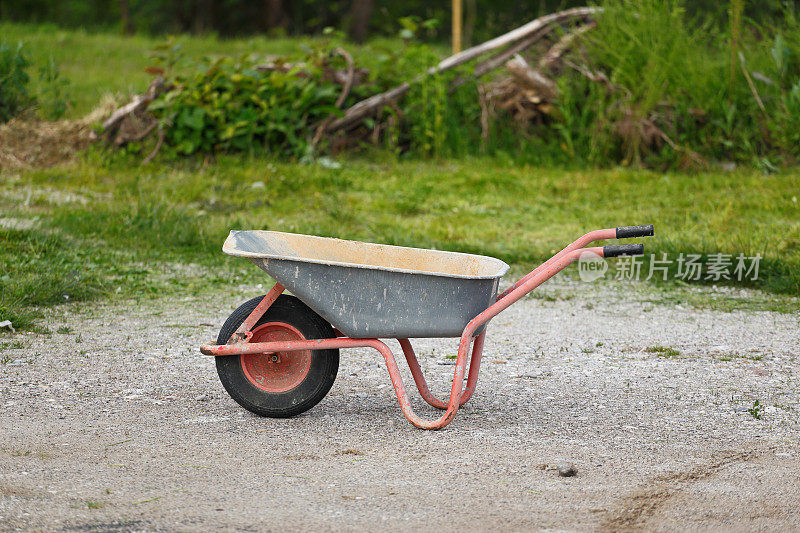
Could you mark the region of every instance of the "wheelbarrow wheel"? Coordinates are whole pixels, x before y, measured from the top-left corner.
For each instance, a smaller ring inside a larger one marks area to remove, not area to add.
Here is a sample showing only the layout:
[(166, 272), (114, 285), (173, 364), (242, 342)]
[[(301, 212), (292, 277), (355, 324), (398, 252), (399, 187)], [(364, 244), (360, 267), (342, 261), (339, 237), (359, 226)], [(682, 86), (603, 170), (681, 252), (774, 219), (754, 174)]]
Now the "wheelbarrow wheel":
[[(280, 418), (291, 417), (309, 410), (324, 398), (335, 381), (339, 364), (339, 349), (291, 351), (271, 354), (256, 354), (221, 356), (215, 358), (219, 377), (225, 389), (232, 398), (244, 408), (261, 416)], [(249, 342), (289, 341), (294, 340), (333, 338), (335, 334), (330, 324), (294, 296), (280, 295), (252, 329), (253, 335)], [(225, 344), (264, 297), (260, 296), (249, 300), (234, 311), (225, 322), (219, 333), (217, 344)]]

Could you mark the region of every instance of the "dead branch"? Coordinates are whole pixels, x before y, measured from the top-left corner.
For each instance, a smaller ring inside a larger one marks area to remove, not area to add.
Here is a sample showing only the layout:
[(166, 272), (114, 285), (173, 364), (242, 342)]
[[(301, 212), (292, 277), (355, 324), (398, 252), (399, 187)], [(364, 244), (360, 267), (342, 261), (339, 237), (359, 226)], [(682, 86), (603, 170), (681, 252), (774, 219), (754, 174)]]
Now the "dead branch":
[(699, 167), (703, 167), (707, 166), (707, 162), (696, 152), (688, 148), (685, 148), (676, 144), (666, 133), (651, 120), (647, 120), (648, 124), (658, 136), (674, 150), (679, 153), (683, 153), (696, 163)]
[(559, 41), (548, 50), (540, 59), (538, 66), (539, 70), (551, 70), (562, 57), (573, 45), (576, 40), (591, 29), (595, 28), (597, 24), (594, 20), (572, 31), (563, 35)]
[(126, 142), (136, 142), (140, 141), (146, 137), (158, 126), (158, 120), (154, 120), (140, 131), (133, 134), (125, 138), (125, 141), (121, 140), (119, 136), (115, 140), (115, 144), (120, 145), (124, 144)]
[[(147, 91), (143, 94), (135, 96), (130, 103), (116, 110), (112, 114), (102, 125), (102, 133), (110, 137), (114, 134), (121, 124), (127, 117), (138, 113), (142, 111), (156, 98), (166, 90), (165, 82), (162, 77), (156, 77), (151, 83)], [(92, 140), (96, 140), (97, 136), (95, 134)]]
[(489, 99), (487, 95), (486, 87), (481, 83), (478, 87), (479, 101), (481, 112), (480, 122), (481, 128), (481, 139), (485, 142), (490, 138), (490, 128), (491, 108), (489, 105)]
[(475, 67), (471, 77), (463, 78), (460, 77), (454, 80), (450, 88), (451, 93), (470, 79), (476, 79), (500, 67), (515, 55), (529, 48), (549, 34), (553, 30), (553, 26), (546, 26), (533, 34), (521, 40), (486, 60), (477, 64)]
[(338, 55), (344, 58), (346, 63), (346, 76), (342, 83), (343, 89), (335, 103), (336, 107), (341, 108), (350, 92), (354, 83), (355, 71), (354, 61), (351, 55), (345, 50), (341, 48), (336, 48), (331, 52), (331, 56)]
[(558, 24), (571, 19), (584, 19), (602, 11), (600, 7), (579, 7), (555, 13), (538, 18), (518, 28), (498, 37), (449, 57), (440, 62), (437, 66), (431, 68), (428, 72), (432, 74), (445, 71), (476, 58), (484, 53), (492, 51), (515, 42), (532, 34), (546, 26)]
[(151, 162), (157, 154), (164, 143), (166, 134), (163, 128), (159, 128), (159, 136), (156, 145), (150, 154), (142, 161), (141, 165), (143, 166)]
[(569, 60), (565, 60), (564, 63), (565, 64), (588, 79), (593, 82), (602, 84), (611, 91), (622, 91), (626, 93), (627, 98), (631, 97), (630, 91), (625, 87), (611, 82), (605, 73), (600, 71), (594, 72), (585, 66), (577, 64)]
[(423, 74), (417, 76), (410, 82), (406, 82), (394, 88), (361, 101), (347, 109), (344, 116), (333, 121), (328, 127), (327, 131), (334, 131), (348, 127), (375, 112), (375, 110), (385, 105), (387, 101), (396, 99), (406, 94), (410, 89), (412, 83), (419, 83), (425, 76), (444, 72), (478, 57), (484, 54), (514, 43), (529, 36), (541, 30), (545, 27), (576, 19), (582, 20), (600, 12), (602, 8), (592, 7), (581, 7), (560, 12), (538, 18), (510, 32), (444, 59), (435, 66), (430, 68)]
[[(555, 72), (564, 55), (575, 43), (577, 39), (595, 26), (594, 21), (574, 29), (563, 35), (540, 57), (536, 67), (531, 66), (520, 54), (516, 54), (504, 64), (510, 76), (498, 79), (491, 83), (487, 96), (491, 99), (494, 107), (509, 112), (515, 119), (524, 124), (533, 121), (540, 121), (552, 112), (552, 103), (559, 97), (557, 84), (549, 74), (550, 70)], [(529, 39), (524, 39), (484, 63), (488, 63), (512, 49), (520, 49), (521, 44), (534, 43)]]
[[(473, 72), (472, 79), (478, 78), (498, 68), (516, 55), (529, 48), (550, 34), (556, 25), (548, 25), (484, 61), (477, 64)], [(572, 45), (576, 39), (589, 30), (596, 27), (596, 22), (592, 21), (564, 35), (541, 59), (539, 65), (540, 70), (552, 69), (556, 63)], [(470, 78), (457, 78), (451, 85), (451, 92), (465, 83)]]
[(740, 50), (738, 54), (740, 61), (741, 69), (744, 75), (755, 100), (763, 114), (767, 116), (766, 109), (761, 99), (750, 75), (746, 67), (744, 56)]
[[(346, 100), (353, 85), (355, 74), (355, 66), (353, 58), (348, 52), (341, 48), (336, 48), (331, 52), (330, 56), (339, 55), (345, 59), (347, 76), (344, 82), (342, 91), (336, 101), (335, 106), (340, 109)], [(334, 120), (335, 116), (331, 115), (318, 126), (312, 142), (312, 146), (316, 146), (329, 124)]]

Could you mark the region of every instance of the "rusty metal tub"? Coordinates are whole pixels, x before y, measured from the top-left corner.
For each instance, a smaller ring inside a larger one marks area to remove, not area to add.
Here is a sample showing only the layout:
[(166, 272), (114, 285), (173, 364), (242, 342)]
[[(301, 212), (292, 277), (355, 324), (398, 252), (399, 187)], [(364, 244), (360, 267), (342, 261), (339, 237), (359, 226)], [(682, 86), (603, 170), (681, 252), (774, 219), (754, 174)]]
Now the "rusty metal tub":
[(395, 246), (280, 232), (255, 230), (251, 231), (231, 231), (222, 248), (226, 254), (248, 258), (343, 333), (352, 338), (459, 337), (469, 321), (490, 306), (496, 299), (499, 280), (509, 269), (507, 264), (495, 258), (470, 254)]

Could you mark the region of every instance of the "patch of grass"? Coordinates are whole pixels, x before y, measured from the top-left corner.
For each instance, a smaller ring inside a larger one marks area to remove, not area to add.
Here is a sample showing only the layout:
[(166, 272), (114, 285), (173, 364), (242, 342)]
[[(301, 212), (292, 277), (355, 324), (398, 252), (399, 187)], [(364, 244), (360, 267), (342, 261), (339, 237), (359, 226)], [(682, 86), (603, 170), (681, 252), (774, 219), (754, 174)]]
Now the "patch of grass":
[(93, 271), (93, 262), (76, 241), (67, 237), (31, 230), (16, 230), (0, 228), (0, 242), (4, 248), (0, 252), (0, 278), (3, 282), (0, 292), (0, 316), (12, 322), (17, 329), (29, 329), (38, 315), (36, 308), (72, 300), (81, 300), (93, 297), (101, 287), (101, 281)]
[(763, 406), (757, 398), (753, 404), (748, 410), (748, 412), (754, 419), (761, 420), (763, 416)]
[(0, 350), (9, 349), (22, 349), (24, 346), (22, 342), (20, 341), (12, 341), (10, 342), (4, 342), (0, 343)]
[(721, 355), (717, 357), (717, 360), (725, 362), (731, 361), (735, 359), (744, 359), (754, 361), (760, 361), (763, 359), (763, 355), (753, 354), (727, 353), (726, 353)]
[(106, 502), (91, 500), (87, 500), (85, 501), (71, 504), (70, 507), (74, 509), (82, 509), (95, 510), (100, 509), (108, 505)]
[(793, 313), (800, 310), (800, 299), (796, 296), (791, 296), (789, 291), (785, 294), (752, 290), (737, 290), (732, 288), (726, 291), (700, 289), (688, 287), (684, 284), (656, 286), (648, 300), (654, 303), (680, 306), (726, 312), (745, 311), (766, 311), (782, 313)]
[(672, 358), (680, 356), (680, 351), (669, 347), (659, 346), (650, 346), (645, 349), (645, 352), (650, 353), (656, 354), (657, 357), (668, 358)]

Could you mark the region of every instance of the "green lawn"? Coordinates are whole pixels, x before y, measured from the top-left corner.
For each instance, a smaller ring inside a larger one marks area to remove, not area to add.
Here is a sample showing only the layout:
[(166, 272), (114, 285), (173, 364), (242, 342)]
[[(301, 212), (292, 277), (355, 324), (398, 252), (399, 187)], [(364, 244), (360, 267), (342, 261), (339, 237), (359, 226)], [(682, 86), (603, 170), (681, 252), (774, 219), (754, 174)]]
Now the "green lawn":
[[(125, 98), (145, 91), (153, 76), (143, 70), (154, 63), (148, 52), (158, 45), (165, 43), (168, 39), (142, 36), (123, 36), (111, 33), (96, 33), (79, 30), (58, 28), (57, 26), (0, 22), (0, 40), (14, 44), (22, 41), (34, 64), (31, 68), (32, 90), (38, 91), (37, 67), (43, 65), (52, 58), (60, 68), (61, 73), (70, 83), (67, 93), (71, 102), (68, 118), (82, 117), (98, 105), (104, 95), (109, 94)], [(307, 48), (315, 43), (323, 42), (323, 38), (305, 37), (280, 38), (254, 37), (239, 39), (222, 39), (213, 35), (205, 36), (174, 36), (174, 43), (180, 44), (182, 52), (186, 57), (199, 57), (207, 55), (227, 55), (238, 56), (247, 54), (293, 56), (301, 56)], [(377, 50), (400, 47), (399, 41), (378, 38), (363, 47), (349, 42), (346, 47), (359, 61), (359, 65), (369, 64), (370, 58)]]
[[(642, 171), (562, 171), (504, 164), (488, 159), (416, 162), (343, 160), (341, 169), (225, 156), (207, 165), (200, 162), (161, 163), (142, 168), (125, 162), (107, 163), (96, 153), (75, 166), (0, 175), (0, 209), (18, 228), (0, 230), (0, 279), (3, 283), (0, 315), (30, 326), (35, 306), (75, 299), (117, 294), (132, 296), (198, 289), (209, 285), (259, 279), (260, 272), (244, 261), (225, 258), (219, 248), (230, 229), (260, 228), (479, 253), (499, 257), (521, 270), (539, 262), (588, 229), (654, 222), (657, 236), (646, 241), (647, 252), (688, 253), (762, 254), (761, 279), (750, 286), (788, 295), (800, 295), (800, 172), (787, 172), (766, 176), (750, 172), (727, 174), (659, 174)], [(27, 220), (34, 220), (35, 228), (24, 229)]]

